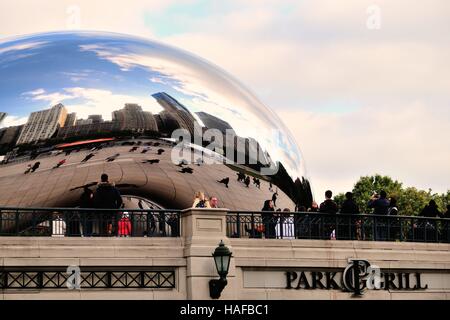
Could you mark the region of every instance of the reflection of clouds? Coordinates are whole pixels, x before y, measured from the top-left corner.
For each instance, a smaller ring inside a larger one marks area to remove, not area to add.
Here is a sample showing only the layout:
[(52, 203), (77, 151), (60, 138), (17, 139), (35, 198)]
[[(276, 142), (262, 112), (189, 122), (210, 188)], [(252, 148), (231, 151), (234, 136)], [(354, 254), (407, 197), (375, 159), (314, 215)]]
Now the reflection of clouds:
[(48, 93), (47, 93), (44, 89), (40, 88), (38, 89), (23, 93), (22, 95), (35, 101), (46, 101), (50, 103), (51, 105), (55, 105), (63, 101), (68, 99), (72, 99), (73, 97), (72, 95), (66, 94), (60, 92)]
[(62, 75), (69, 78), (72, 82), (78, 82), (82, 80), (92, 80), (92, 73), (98, 73), (98, 72), (88, 69), (84, 69), (84, 70), (68, 72), (61, 72)]
[(47, 43), (46, 41), (36, 41), (34, 42), (30, 42), (11, 45), (2, 47), (2, 45), (0, 42), (0, 64), (2, 64), (1, 68), (7, 67), (9, 62), (11, 62), (22, 59), (27, 58), (36, 54), (30, 50), (36, 49), (41, 47)]
[(156, 77), (151, 77), (149, 80), (154, 83), (158, 83), (166, 85), (168, 83), (160, 78)]
[(46, 41), (34, 41), (36, 42), (31, 42), (16, 44), (3, 47), (1, 43), (0, 44), (0, 54), (10, 53), (18, 51), (33, 49), (39, 48), (47, 43)]
[[(300, 176), (298, 169), (300, 158), (299, 150), (286, 135), (285, 131), (281, 122), (275, 114), (261, 104), (258, 99), (246, 90), (233, 78), (217, 68), (187, 54), (182, 55), (173, 50), (162, 47), (158, 50), (141, 52), (141, 49), (133, 45), (114, 43), (114, 47), (104, 43), (80, 45), (80, 51), (94, 52), (100, 58), (106, 60), (116, 65), (124, 72), (128, 72), (135, 68), (145, 70), (151, 73), (149, 80), (154, 83), (166, 85), (180, 93), (178, 100), (182, 103), (192, 112), (205, 111), (229, 123), (239, 136), (257, 138), (262, 148), (268, 152), (273, 160), (282, 162), (288, 171)], [(273, 130), (282, 130), (282, 139), (274, 139)]]
[[(249, 130), (248, 119), (259, 122), (254, 125), (260, 128), (265, 127), (272, 121), (263, 113), (267, 110), (260, 106), (262, 112), (255, 118), (255, 108), (258, 104), (250, 104), (248, 100), (249, 93), (245, 92), (230, 78), (218, 76), (216, 70), (208, 70), (212, 67), (201, 69), (188, 59), (184, 57), (178, 57), (171, 52), (171, 60), (165, 56), (147, 54), (129, 53), (129, 47), (126, 51), (118, 46), (110, 47), (104, 44), (90, 44), (88, 45), (80, 45), (80, 50), (95, 52), (100, 58), (105, 59), (119, 66), (122, 71), (129, 71), (133, 68), (138, 67), (153, 73), (157, 72), (162, 75), (158, 78), (154, 76), (151, 81), (168, 84), (177, 91), (189, 97), (190, 103), (185, 106), (191, 109), (197, 104), (211, 113), (220, 114), (222, 119), (232, 124), (238, 134), (245, 136), (254, 135), (254, 130)], [(242, 123), (236, 123), (236, 115), (242, 119)], [(233, 113), (227, 111), (232, 109), (237, 111)], [(259, 121), (260, 117), (268, 121)]]
[(3, 128), (12, 126), (16, 126), (24, 124), (27, 122), (28, 117), (24, 117), (10, 116), (9, 115), (5, 117), (5, 118), (0, 124), (0, 128)]
[(156, 101), (150, 97), (140, 97), (121, 94), (116, 94), (108, 90), (90, 88), (74, 87), (69, 88), (65, 88), (60, 92), (54, 92), (50, 93), (41, 88), (31, 91), (21, 94), (37, 101), (45, 101), (52, 105), (59, 103), (63, 103), (69, 112), (76, 112), (78, 118), (87, 118), (88, 115), (97, 114), (101, 114), (105, 120), (110, 120), (112, 111), (120, 109), (124, 107), (125, 103), (136, 103), (140, 105), (144, 111), (158, 112), (162, 109)]

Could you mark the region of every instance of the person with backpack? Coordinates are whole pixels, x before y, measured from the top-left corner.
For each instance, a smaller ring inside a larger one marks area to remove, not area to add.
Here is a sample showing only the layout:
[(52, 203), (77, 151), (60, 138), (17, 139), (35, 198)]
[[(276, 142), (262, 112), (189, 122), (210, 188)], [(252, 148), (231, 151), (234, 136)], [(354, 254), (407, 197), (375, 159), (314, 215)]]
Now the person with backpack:
[[(97, 184), (97, 188), (94, 196), (94, 200), (95, 208), (102, 209), (118, 209), (122, 207), (123, 201), (119, 191), (115, 186), (114, 183), (110, 183), (109, 179), (107, 174), (101, 174), (101, 182)], [(103, 227), (103, 231), (105, 231), (107, 235), (112, 235), (112, 228), (117, 212), (112, 210), (110, 211), (102, 211), (101, 213), (102, 215), (100, 221), (102, 221)]]

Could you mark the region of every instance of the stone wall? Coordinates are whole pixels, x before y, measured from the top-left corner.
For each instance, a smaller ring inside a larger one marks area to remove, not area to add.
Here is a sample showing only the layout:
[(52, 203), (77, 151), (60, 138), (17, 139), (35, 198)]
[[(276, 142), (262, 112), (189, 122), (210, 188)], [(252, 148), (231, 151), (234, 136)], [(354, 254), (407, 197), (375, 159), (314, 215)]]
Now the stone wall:
[[(225, 209), (189, 209), (182, 213), (182, 238), (56, 238), (34, 237), (0, 237), (0, 267), (5, 268), (17, 267), (24, 268), (78, 266), (82, 269), (87, 267), (122, 268), (144, 267), (149, 270), (175, 270), (175, 289), (169, 289), (41, 289), (6, 289), (0, 292), (0, 299), (209, 299), (209, 280), (218, 278), (211, 253), (222, 239), (233, 253), (227, 284), (220, 299), (450, 299), (450, 244), (314, 240), (232, 239), (226, 237)], [(398, 278), (408, 274), (412, 288), (415, 284), (415, 273), (421, 273), (421, 286), (429, 285), (427, 289), (413, 290), (386, 288), (378, 290), (366, 290), (361, 297), (339, 289), (305, 289), (301, 286), (297, 289), (298, 278), (294, 281), (292, 289), (286, 289), (287, 272), (299, 274), (304, 273), (312, 285), (311, 272), (324, 274), (336, 272), (336, 280), (348, 264), (348, 259), (366, 259), (370, 264), (379, 266), (383, 273), (396, 273), (397, 279), (392, 282), (398, 286)]]

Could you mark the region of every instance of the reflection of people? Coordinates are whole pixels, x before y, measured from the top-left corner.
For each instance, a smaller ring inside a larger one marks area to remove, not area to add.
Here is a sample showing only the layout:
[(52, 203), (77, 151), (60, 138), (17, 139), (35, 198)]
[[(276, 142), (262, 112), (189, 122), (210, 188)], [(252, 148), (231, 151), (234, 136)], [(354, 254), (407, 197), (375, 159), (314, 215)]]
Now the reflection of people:
[(66, 159), (63, 159), (59, 161), (53, 168), (54, 169), (58, 168), (66, 162)]
[(278, 194), (276, 191), (272, 196), (272, 201), (274, 206), (276, 206), (276, 202)]
[[(96, 191), (94, 197), (95, 207), (102, 209), (119, 209), (123, 203), (120, 193), (113, 183), (109, 182), (107, 174), (101, 174), (101, 183), (98, 183)], [(112, 224), (115, 216), (115, 212), (111, 212), (107, 211), (109, 212), (104, 213), (102, 219), (104, 228), (107, 234), (112, 234)]]
[(228, 178), (230, 177), (225, 177), (227, 178), (224, 178), (220, 180), (217, 181), (220, 183), (225, 184), (226, 188), (228, 188), (228, 184), (230, 179)]
[(85, 158), (80, 162), (86, 162), (93, 157), (94, 157), (95, 154), (93, 153), (89, 153), (89, 154), (85, 156)]
[(250, 176), (247, 176), (244, 181), (245, 184), (247, 188), (249, 187), (250, 183)]
[(35, 172), (39, 167), (40, 166), (40, 162), (39, 161), (35, 163), (34, 164), (31, 168), (31, 172)]
[(106, 158), (106, 161), (109, 162), (113, 162), (116, 158), (120, 156), (120, 155), (121, 154), (117, 153), (112, 156)]
[(27, 174), (31, 171), (32, 167), (30, 163), (29, 165), (28, 163), (27, 168), (24, 173), (25, 174)]

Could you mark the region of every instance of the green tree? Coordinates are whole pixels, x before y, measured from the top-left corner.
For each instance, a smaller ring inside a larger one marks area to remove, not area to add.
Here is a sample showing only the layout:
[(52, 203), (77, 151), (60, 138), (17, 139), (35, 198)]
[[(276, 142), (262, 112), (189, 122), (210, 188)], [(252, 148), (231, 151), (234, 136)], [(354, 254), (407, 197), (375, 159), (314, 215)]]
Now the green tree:
[(345, 199), (345, 195), (344, 193), (340, 193), (334, 196), (334, 200), (337, 204), (339, 207), (339, 209), (342, 205)]
[(407, 216), (417, 216), (421, 211), (429, 202), (432, 198), (431, 190), (427, 191), (419, 190), (414, 187), (409, 187), (402, 190), (398, 198), (398, 203), (397, 203), (399, 210), (399, 214)]
[[(367, 207), (368, 202), (375, 192), (379, 193), (382, 189), (387, 192), (388, 197), (395, 197), (397, 200), (397, 205), (399, 209), (399, 214), (407, 216), (417, 216), (421, 211), (429, 202), (432, 198), (435, 200), (441, 212), (445, 212), (447, 204), (450, 204), (450, 190), (442, 194), (432, 193), (431, 188), (427, 191), (422, 190), (412, 187), (403, 188), (402, 183), (387, 176), (377, 175), (360, 177), (354, 186), (353, 190), (354, 198), (362, 213), (370, 213), (373, 211)], [(341, 206), (345, 198), (344, 193), (342, 193), (335, 196), (335, 201)]]
[(378, 174), (372, 176), (368, 176), (362, 177), (357, 181), (353, 189), (354, 198), (359, 207), (361, 212), (366, 213), (370, 213), (371, 209), (367, 208), (368, 202), (374, 193), (378, 193), (382, 190), (386, 191), (389, 196), (393, 196), (398, 198), (401, 193), (402, 189), (402, 183), (387, 176), (382, 176)]

